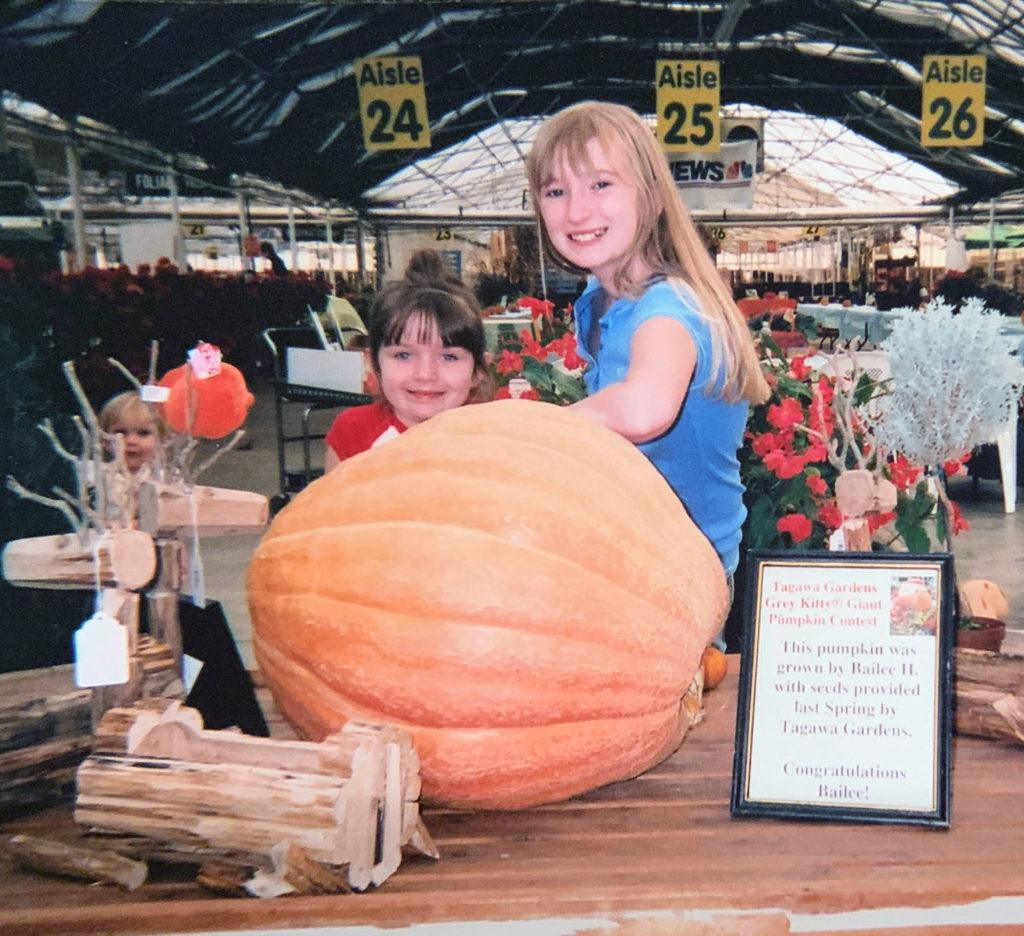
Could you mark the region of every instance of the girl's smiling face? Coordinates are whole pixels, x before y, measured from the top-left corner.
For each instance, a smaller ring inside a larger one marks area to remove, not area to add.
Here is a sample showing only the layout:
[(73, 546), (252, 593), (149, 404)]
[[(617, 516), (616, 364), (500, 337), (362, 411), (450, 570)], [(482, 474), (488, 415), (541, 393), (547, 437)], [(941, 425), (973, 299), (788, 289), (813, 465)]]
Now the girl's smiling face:
[(137, 408), (129, 407), (119, 418), (111, 430), (113, 434), (122, 436), (124, 443), (124, 455), (127, 468), (133, 473), (154, 458), (158, 436), (157, 427), (151, 416)]
[(564, 150), (557, 154), (549, 177), (541, 188), (539, 210), (552, 245), (569, 262), (594, 274), (606, 291), (615, 294), (614, 277), (633, 247), (638, 228), (639, 194), (631, 173), (612, 158), (599, 140), (591, 139), (586, 146), (586, 159), (575, 168)]
[(409, 428), (441, 412), (464, 404), (478, 380), (474, 358), (470, 350), (457, 346), (444, 347), (436, 324), (421, 315), (412, 315), (398, 343), (381, 347), (378, 360), (381, 392), (400, 421)]

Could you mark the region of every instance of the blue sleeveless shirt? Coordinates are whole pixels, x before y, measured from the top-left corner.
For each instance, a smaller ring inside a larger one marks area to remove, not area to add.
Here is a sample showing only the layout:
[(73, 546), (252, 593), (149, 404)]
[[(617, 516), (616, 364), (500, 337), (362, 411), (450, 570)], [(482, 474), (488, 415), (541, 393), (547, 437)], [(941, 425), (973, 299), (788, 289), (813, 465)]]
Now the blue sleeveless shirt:
[(637, 329), (651, 318), (666, 317), (683, 323), (697, 348), (697, 359), (691, 383), (678, 416), (670, 428), (661, 436), (638, 445), (683, 502), (691, 517), (715, 547), (727, 573), (736, 570), (742, 525), (746, 515), (737, 454), (749, 413), (746, 401), (731, 403), (705, 391), (720, 386), (721, 376), (711, 374), (711, 323), (701, 314), (696, 296), (683, 285), (684, 296), (666, 280), (654, 281), (638, 299), (623, 296), (612, 303), (598, 323), (600, 341), (596, 360), (586, 345), (594, 320), (593, 302), (600, 294), (601, 286), (593, 276), (575, 305), (577, 344), (587, 367), (583, 378), (590, 394), (623, 380), (630, 365), (632, 339)]

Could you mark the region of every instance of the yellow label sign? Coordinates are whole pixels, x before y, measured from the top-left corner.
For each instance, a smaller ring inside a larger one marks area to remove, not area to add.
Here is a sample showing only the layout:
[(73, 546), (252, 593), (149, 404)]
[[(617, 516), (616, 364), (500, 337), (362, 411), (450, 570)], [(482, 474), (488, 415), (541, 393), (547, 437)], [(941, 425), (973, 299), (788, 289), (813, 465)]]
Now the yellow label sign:
[(378, 56), (356, 60), (354, 67), (365, 148), (370, 151), (429, 148), (431, 143), (423, 73), (420, 56)]
[(200, 223), (189, 223), (184, 225), (185, 236), (191, 238), (199, 238), (205, 236), (205, 225)]
[(969, 147), (982, 145), (984, 138), (984, 121), (986, 82), (986, 60), (984, 55), (926, 55), (923, 60), (922, 75), (921, 144), (926, 147)]
[(718, 151), (720, 146), (720, 62), (700, 60), (660, 60), (656, 61), (656, 91), (657, 137), (665, 152)]

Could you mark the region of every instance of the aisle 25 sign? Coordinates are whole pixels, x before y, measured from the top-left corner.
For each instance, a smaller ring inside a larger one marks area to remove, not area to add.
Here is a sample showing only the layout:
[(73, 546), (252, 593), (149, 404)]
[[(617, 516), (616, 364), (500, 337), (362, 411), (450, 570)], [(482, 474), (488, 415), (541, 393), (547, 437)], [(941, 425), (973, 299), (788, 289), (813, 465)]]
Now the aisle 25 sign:
[(369, 151), (429, 148), (431, 144), (422, 65), (419, 56), (378, 56), (356, 60), (354, 67), (365, 148)]
[(667, 152), (716, 151), (720, 150), (720, 62), (701, 60), (656, 60), (656, 83), (657, 137), (662, 149)]
[(925, 147), (966, 147), (981, 146), (984, 140), (984, 123), (986, 80), (986, 61), (984, 55), (924, 55), (923, 68), (921, 127), (921, 144)]

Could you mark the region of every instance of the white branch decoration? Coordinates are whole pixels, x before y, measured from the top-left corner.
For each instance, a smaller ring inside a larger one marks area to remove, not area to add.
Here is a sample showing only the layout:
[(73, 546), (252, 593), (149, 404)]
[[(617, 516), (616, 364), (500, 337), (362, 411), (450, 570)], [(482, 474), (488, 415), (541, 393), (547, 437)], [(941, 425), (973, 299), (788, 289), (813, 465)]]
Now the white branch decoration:
[(1009, 352), (1005, 338), (1000, 335), (1001, 316), (988, 310), (981, 299), (968, 299), (957, 316), (950, 305), (933, 299), (922, 314), (910, 311), (895, 320), (891, 334), (880, 346), (889, 355), (893, 377), (891, 392), (879, 400), (879, 412), (872, 431), (889, 451), (898, 451), (917, 464), (935, 467), (983, 443), (994, 441), (1010, 419), (1024, 383), (1024, 367)]

